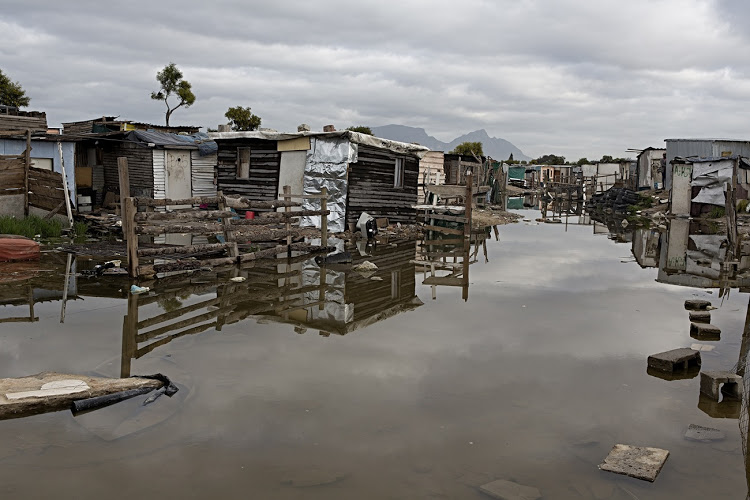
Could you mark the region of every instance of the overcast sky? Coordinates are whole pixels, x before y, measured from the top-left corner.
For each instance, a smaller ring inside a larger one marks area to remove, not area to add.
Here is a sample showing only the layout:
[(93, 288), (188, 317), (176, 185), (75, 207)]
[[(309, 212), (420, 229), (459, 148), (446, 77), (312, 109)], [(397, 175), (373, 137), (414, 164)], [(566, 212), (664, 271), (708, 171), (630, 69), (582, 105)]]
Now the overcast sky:
[(395, 123), (426, 128), (427, 133), (446, 141), (479, 128), (510, 141), (532, 157), (554, 152), (574, 161), (580, 157), (623, 156), (626, 149), (661, 145), (666, 137), (722, 137), (750, 139), (746, 106), (750, 99), (750, 3), (745, 0), (402, 0), (398, 2), (337, 0), (101, 2), (91, 1), (48, 2), (0, 0), (0, 69), (23, 86), (32, 100), (29, 109), (46, 111), (50, 125), (108, 115), (155, 123), (164, 121), (164, 104), (150, 99), (150, 92), (158, 89), (155, 73), (169, 62), (176, 62), (198, 97), (192, 108), (176, 110), (171, 123), (217, 127), (229, 106), (250, 106), (263, 120), (263, 126), (288, 131), (305, 122), (316, 130), (329, 123), (341, 128), (358, 124), (374, 126)]

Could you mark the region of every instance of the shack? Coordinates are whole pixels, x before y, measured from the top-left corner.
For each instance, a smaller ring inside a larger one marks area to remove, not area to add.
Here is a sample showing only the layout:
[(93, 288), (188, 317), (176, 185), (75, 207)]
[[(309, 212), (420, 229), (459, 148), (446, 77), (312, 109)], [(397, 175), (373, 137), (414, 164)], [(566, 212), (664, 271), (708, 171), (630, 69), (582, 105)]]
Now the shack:
[(152, 131), (135, 130), (126, 132), (116, 132), (91, 135), (81, 143), (76, 167), (77, 181), (80, 190), (95, 197), (96, 204), (102, 204), (107, 193), (119, 195), (119, 174), (117, 162), (118, 157), (125, 157), (128, 161), (130, 196), (140, 196), (158, 199), (181, 199), (197, 196), (212, 196), (216, 194), (215, 170), (216, 164), (216, 144), (204, 134), (184, 135)]
[(747, 199), (750, 182), (750, 159), (734, 157), (702, 158), (698, 157), (684, 158), (675, 158), (672, 162), (672, 186), (670, 193), (671, 213), (680, 216), (698, 216), (709, 212), (715, 207), (725, 208), (726, 202), (726, 194), (727, 186), (737, 188), (736, 199)]
[[(472, 156), (453, 154), (444, 154), (444, 161), (445, 184), (454, 185), (461, 185), (465, 184), (465, 178), (467, 171), (471, 171), (474, 175), (476, 180), (482, 163)], [(481, 162), (485, 162), (485, 157), (480, 157)]]
[[(75, 140), (65, 136), (37, 132), (28, 139), (30, 150), (28, 157), (29, 169), (25, 169), (27, 142), (26, 133), (6, 131), (0, 134), (0, 215), (11, 215), (22, 218), (25, 214), (45, 214), (56, 209), (64, 215), (65, 210), (61, 205), (64, 201), (64, 195), (62, 171), (64, 165), (71, 207), (75, 207), (76, 202), (75, 167)], [(28, 186), (28, 194), (23, 190)], [(62, 152), (62, 162), (60, 156), (60, 148)]]
[(657, 189), (663, 186), (664, 180), (665, 160), (666, 152), (666, 148), (658, 148), (648, 147), (639, 153), (636, 159), (637, 169), (637, 180), (636, 184), (638, 189)]
[(421, 203), (425, 200), (425, 186), (434, 185), (441, 185), (445, 182), (444, 159), (444, 152), (440, 151), (428, 151), (419, 161), (418, 197), (418, 202)]
[(735, 156), (750, 157), (750, 141), (746, 140), (726, 139), (708, 138), (706, 139), (665, 139), (666, 145), (666, 157), (665, 162), (666, 166), (664, 184), (665, 189), (671, 189), (672, 185), (672, 176), (673, 172), (672, 165), (675, 158), (688, 158), (692, 157), (705, 158), (711, 158)]
[[(346, 230), (348, 224), (356, 223), (363, 211), (375, 217), (387, 217), (389, 221), (410, 224), (416, 221), (417, 190), (419, 174), (419, 159), (428, 151), (427, 147), (388, 140), (350, 131), (281, 133), (262, 129), (258, 131), (208, 133), (218, 146), (217, 187), (226, 195), (240, 195), (251, 200), (273, 200), (280, 196), (281, 186), (290, 185), (293, 194), (318, 194), (323, 187), (328, 188), (329, 229), (337, 233)], [(319, 201), (307, 199), (303, 202), (302, 210), (319, 210)], [(302, 226), (319, 226), (321, 217), (302, 217)]]

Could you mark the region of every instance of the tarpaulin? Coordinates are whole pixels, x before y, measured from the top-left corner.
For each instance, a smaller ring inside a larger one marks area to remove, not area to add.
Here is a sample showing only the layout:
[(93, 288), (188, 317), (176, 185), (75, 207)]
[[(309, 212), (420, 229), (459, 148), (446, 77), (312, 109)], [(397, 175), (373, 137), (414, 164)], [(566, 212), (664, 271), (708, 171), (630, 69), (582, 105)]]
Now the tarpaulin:
[(725, 194), (726, 184), (732, 182), (732, 175), (734, 167), (734, 161), (725, 159), (723, 160), (703, 162), (694, 162), (691, 184), (692, 187), (701, 187), (700, 191), (692, 200), (693, 202), (723, 206), (725, 205)]

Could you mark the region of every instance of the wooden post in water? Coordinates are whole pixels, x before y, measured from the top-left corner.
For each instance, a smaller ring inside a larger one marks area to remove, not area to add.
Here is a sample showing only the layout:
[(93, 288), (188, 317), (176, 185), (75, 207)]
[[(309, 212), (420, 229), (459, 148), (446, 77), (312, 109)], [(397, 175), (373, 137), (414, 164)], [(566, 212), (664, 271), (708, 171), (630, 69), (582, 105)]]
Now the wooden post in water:
[(31, 130), (27, 128), (26, 133), (26, 148), (24, 154), (24, 215), (27, 216), (29, 215), (29, 171), (31, 159), (30, 157), (31, 147)]
[(468, 301), (469, 271), (469, 257), (471, 242), (472, 218), (473, 196), (473, 183), (472, 174), (468, 173), (466, 177), (465, 216), (464, 229), (464, 247), (462, 271), (463, 286), (462, 287), (462, 297), (464, 301)]
[(60, 162), (62, 178), (63, 189), (65, 200), (65, 204), (70, 229), (73, 227), (73, 219), (70, 198), (70, 194), (68, 189), (67, 180), (67, 175), (66, 173), (63, 155), (62, 146), (60, 141), (58, 141), (57, 144)]
[(138, 304), (139, 296), (129, 293), (128, 296), (128, 302), (127, 313), (123, 320), (122, 348), (121, 357), (121, 370), (120, 377), (125, 378), (131, 376), (131, 361), (135, 354), (137, 346), (137, 342), (136, 338), (137, 334), (138, 314)]
[(135, 214), (137, 209), (133, 198), (127, 196), (122, 202), (122, 222), (124, 238), (126, 238), (128, 259), (128, 272), (130, 277), (134, 278), (138, 277), (138, 267), (139, 263), (138, 254), (138, 239), (136, 232)]

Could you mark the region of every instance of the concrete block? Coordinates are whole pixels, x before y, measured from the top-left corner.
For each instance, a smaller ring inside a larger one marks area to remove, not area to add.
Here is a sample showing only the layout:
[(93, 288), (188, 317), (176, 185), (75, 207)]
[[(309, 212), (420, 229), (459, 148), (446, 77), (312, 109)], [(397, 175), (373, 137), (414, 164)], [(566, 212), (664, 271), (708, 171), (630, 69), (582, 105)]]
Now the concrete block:
[(323, 127), (323, 131), (326, 132), (335, 132), (336, 130), (335, 126), (333, 125), (326, 125)]
[(684, 306), (686, 310), (698, 311), (699, 310), (707, 310), (708, 307), (711, 306), (711, 302), (706, 300), (694, 299), (690, 299), (685, 301)]
[(704, 323), (691, 323), (690, 328), (690, 336), (698, 340), (709, 340), (716, 341), (720, 340), (721, 336), (721, 330), (717, 327), (713, 325)]
[(711, 315), (710, 311), (691, 311), (689, 314), (689, 318), (691, 322), (696, 323), (710, 323), (711, 319)]
[(497, 480), (483, 485), (479, 487), (480, 491), (494, 498), (502, 500), (536, 500), (542, 498), (539, 489), (505, 480)]
[(648, 357), (648, 367), (664, 372), (686, 371), (690, 368), (701, 367), (701, 357), (699, 352), (689, 348), (681, 348), (652, 355)]
[(701, 373), (700, 384), (700, 392), (715, 401), (719, 401), (722, 394), (730, 398), (738, 400), (742, 400), (743, 386), (742, 377), (734, 373), (726, 371), (706, 371)]
[(741, 412), (742, 401), (726, 398), (720, 402), (719, 402), (706, 395), (701, 393), (699, 397), (698, 408), (707, 415), (712, 418), (731, 419), (739, 419)]
[(628, 445), (616, 444), (599, 468), (603, 470), (636, 478), (653, 482), (656, 478), (661, 470), (669, 455), (669, 451), (657, 448), (649, 447), (639, 447)]

